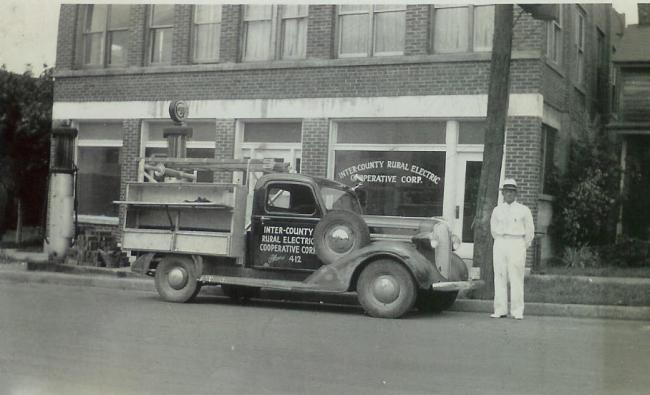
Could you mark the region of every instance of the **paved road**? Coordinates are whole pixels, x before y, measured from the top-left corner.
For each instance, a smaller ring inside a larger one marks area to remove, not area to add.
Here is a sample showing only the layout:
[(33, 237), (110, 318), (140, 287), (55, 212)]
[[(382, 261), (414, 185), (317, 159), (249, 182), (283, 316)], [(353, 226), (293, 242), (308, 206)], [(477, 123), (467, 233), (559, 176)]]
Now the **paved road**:
[(162, 302), (152, 293), (42, 284), (0, 284), (0, 394), (369, 394), (541, 394), (600, 394), (646, 393), (650, 385), (650, 322), (641, 322), (543, 317), (529, 317), (523, 321), (489, 319), (485, 314), (452, 312), (434, 316), (414, 315), (402, 320), (384, 320), (365, 317), (357, 307), (256, 301), (242, 307), (220, 297), (202, 297), (197, 304), (181, 305)]

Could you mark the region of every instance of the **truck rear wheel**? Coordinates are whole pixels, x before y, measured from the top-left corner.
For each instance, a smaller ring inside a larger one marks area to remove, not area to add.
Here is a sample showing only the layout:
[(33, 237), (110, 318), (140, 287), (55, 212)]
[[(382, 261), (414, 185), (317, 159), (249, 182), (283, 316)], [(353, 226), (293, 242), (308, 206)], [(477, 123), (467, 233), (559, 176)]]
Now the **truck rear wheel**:
[(326, 214), (316, 226), (314, 232), (314, 245), (316, 254), (320, 260), (326, 264), (332, 263), (341, 258), (370, 243), (370, 235), (368, 227), (364, 220), (357, 214), (351, 211), (337, 210), (333, 210)]
[(420, 290), (415, 304), (419, 311), (428, 313), (435, 312), (440, 312), (449, 309), (455, 301), (458, 295), (458, 291), (434, 291), (430, 289), (428, 290)]
[(194, 299), (200, 290), (200, 286), (197, 280), (196, 269), (193, 261), (189, 258), (170, 255), (163, 258), (156, 269), (155, 280), (155, 286), (160, 296), (167, 301), (181, 303), (188, 302)]
[(366, 312), (371, 316), (381, 318), (398, 318), (405, 314), (413, 307), (416, 300), (416, 285), (409, 270), (399, 263), (388, 259), (382, 259), (371, 263), (363, 269), (357, 283), (358, 300)]

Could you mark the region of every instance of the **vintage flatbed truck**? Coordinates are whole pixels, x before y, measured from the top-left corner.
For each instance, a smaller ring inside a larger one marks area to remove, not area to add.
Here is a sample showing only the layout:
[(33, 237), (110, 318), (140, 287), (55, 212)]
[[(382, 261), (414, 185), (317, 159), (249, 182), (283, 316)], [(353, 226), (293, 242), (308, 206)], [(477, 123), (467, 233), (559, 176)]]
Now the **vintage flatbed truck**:
[(127, 184), (125, 200), (117, 202), (124, 207), (125, 219), (122, 231), (122, 247), (137, 257), (132, 266), (132, 271), (155, 277), (156, 289), (163, 299), (172, 302), (189, 302), (196, 296), (202, 286), (220, 285), (226, 295), (233, 297), (255, 297), (261, 288), (305, 292), (338, 293), (356, 292), (361, 306), (373, 317), (398, 318), (416, 306), (421, 310), (438, 311), (451, 307), (460, 291), (479, 287), (483, 282), (469, 279), (467, 264), (452, 251), (452, 234), (444, 220), (436, 218), (408, 218), (363, 215), (358, 196), (352, 187), (327, 179), (283, 172), (273, 162), (233, 160), (227, 161), (168, 158), (142, 160), (147, 178), (154, 182), (153, 174), (192, 179), (191, 169), (204, 168), (242, 172), (250, 185), (254, 174), (267, 173), (257, 180), (251, 194), (247, 183), (137, 182)]

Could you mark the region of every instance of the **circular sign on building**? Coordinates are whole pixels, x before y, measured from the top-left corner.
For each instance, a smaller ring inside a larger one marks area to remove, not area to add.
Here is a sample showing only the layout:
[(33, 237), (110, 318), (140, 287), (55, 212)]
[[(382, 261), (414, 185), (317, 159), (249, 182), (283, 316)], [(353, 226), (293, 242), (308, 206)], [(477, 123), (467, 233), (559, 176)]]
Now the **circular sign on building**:
[(171, 101), (169, 108), (169, 113), (171, 118), (174, 122), (178, 124), (182, 124), (186, 118), (188, 114), (189, 109), (186, 103), (182, 101)]

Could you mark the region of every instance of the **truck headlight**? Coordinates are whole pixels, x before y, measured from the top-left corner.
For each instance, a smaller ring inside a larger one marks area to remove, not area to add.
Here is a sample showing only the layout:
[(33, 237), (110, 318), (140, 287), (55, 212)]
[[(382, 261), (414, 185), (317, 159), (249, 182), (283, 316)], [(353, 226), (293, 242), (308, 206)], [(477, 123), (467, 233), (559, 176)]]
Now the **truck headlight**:
[(452, 234), (451, 238), (452, 244), (452, 250), (454, 251), (459, 249), (461, 245), (461, 240), (457, 235), (453, 234)]

